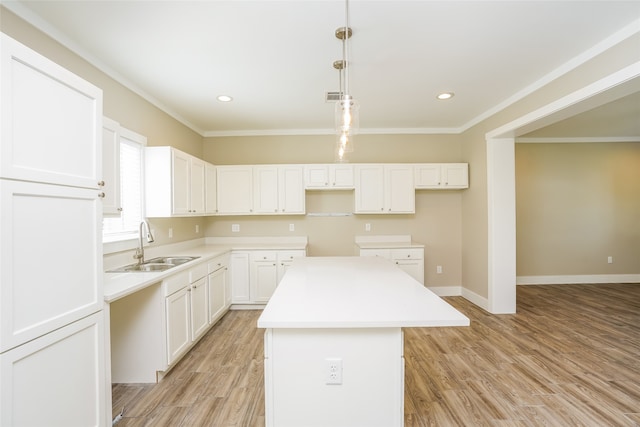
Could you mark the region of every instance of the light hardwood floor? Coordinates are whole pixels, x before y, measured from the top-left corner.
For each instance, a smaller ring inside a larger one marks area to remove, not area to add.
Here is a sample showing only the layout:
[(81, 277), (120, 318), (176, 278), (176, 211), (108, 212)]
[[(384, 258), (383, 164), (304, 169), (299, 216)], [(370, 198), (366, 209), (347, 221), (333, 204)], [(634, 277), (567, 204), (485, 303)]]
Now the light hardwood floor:
[[(602, 285), (522, 286), (517, 289), (517, 315), (491, 315), (460, 297), (444, 298), (471, 319), (471, 326), (462, 328), (405, 328), (405, 426), (640, 426), (640, 285), (612, 284)], [(113, 416), (125, 407), (124, 417), (116, 426), (239, 426), (243, 427), (264, 426), (263, 349), (263, 331), (255, 327), (260, 311), (230, 311), (162, 381), (155, 385), (113, 385)]]

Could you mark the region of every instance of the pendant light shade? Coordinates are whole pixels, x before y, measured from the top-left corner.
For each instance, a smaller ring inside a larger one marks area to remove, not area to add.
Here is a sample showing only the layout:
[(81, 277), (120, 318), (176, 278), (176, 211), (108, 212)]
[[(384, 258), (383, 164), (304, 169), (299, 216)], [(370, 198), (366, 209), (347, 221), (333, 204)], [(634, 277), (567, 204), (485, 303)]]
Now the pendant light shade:
[(349, 25), (349, 0), (345, 0), (345, 26), (337, 28), (335, 32), (335, 37), (342, 41), (342, 60), (334, 61), (333, 66), (339, 71), (340, 95), (335, 107), (335, 127), (337, 136), (337, 140), (335, 148), (335, 162), (346, 162), (346, 154), (354, 151), (353, 136), (357, 133), (359, 126), (359, 104), (351, 95), (349, 91), (349, 69), (351, 65), (349, 61), (349, 40), (353, 33)]
[(351, 135), (356, 134), (359, 126), (359, 103), (349, 95), (344, 95), (340, 100), (336, 102), (335, 118), (336, 130), (339, 135), (346, 132)]

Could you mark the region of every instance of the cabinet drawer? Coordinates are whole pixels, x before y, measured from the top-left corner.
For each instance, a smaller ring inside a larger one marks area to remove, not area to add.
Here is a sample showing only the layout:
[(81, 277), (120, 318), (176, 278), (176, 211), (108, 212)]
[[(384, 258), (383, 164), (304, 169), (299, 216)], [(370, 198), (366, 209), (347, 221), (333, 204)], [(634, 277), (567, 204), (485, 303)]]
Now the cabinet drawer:
[(185, 271), (169, 277), (164, 280), (163, 281), (164, 295), (168, 296), (185, 287), (189, 285), (190, 282), (189, 277), (189, 272)]
[(192, 283), (204, 277), (208, 274), (208, 267), (207, 263), (201, 263), (189, 269), (189, 282)]
[(226, 267), (226, 263), (224, 257), (218, 257), (208, 262), (208, 273), (210, 274), (222, 268)]
[(306, 255), (305, 251), (303, 250), (286, 250), (282, 251), (279, 251), (277, 255), (279, 261), (283, 262), (284, 261), (290, 261), (298, 257), (305, 257)]
[(271, 261), (275, 262), (277, 258), (277, 251), (252, 251), (250, 256), (252, 261)]
[(391, 251), (388, 249), (361, 249), (360, 252), (360, 256), (374, 256), (381, 257), (387, 259), (391, 259)]
[(414, 259), (419, 259), (417, 260), (423, 259), (423, 249), (412, 249), (406, 248), (408, 249), (396, 249), (392, 251), (392, 256), (393, 260)]

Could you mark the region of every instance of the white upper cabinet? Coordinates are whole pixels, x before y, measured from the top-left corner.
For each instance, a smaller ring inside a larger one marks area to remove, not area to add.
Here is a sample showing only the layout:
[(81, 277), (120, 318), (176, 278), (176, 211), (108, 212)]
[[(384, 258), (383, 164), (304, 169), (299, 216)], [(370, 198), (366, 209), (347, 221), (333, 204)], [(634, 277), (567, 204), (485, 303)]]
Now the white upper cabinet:
[(413, 166), (404, 164), (356, 164), (355, 169), (355, 213), (415, 213), (415, 196), (413, 178)]
[(305, 189), (327, 189), (348, 190), (354, 188), (354, 169), (353, 165), (345, 164), (309, 164), (304, 166), (305, 182)]
[(303, 182), (303, 167), (299, 165), (266, 165), (264, 166), (254, 166), (253, 171), (253, 175), (254, 213), (275, 214), (305, 214), (305, 196)]
[(428, 164), (418, 164), (414, 165), (415, 175), (415, 189), (461, 189), (468, 188), (468, 163), (430, 163)]
[(217, 166), (217, 208), (219, 214), (230, 215), (228, 214), (238, 215), (249, 214), (253, 212), (253, 166)]
[(105, 195), (103, 198), (103, 215), (108, 216), (120, 215), (122, 209), (120, 187), (120, 127), (118, 123), (105, 117), (103, 120), (102, 143), (102, 156), (103, 162), (101, 187)]
[(146, 199), (146, 216), (153, 217), (205, 215), (205, 162), (195, 157), (171, 147), (146, 147), (145, 152), (145, 177)]
[(103, 181), (101, 156), (102, 146), (102, 93), (100, 89), (3, 34), (1, 38), (0, 89), (1, 102), (0, 127), (1, 131), (0, 177), (21, 180), (89, 188), (98, 188), (98, 182)]
[(217, 213), (217, 175), (216, 168), (213, 164), (205, 163), (205, 213), (208, 215), (213, 215)]

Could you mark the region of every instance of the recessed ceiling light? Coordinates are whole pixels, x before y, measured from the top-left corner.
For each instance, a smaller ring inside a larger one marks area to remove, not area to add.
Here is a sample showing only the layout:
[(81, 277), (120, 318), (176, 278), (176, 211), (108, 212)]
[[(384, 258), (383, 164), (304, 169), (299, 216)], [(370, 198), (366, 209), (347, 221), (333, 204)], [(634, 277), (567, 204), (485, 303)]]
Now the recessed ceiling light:
[(230, 96), (225, 95), (221, 95), (217, 97), (217, 100), (221, 102), (230, 102), (234, 99)]
[(446, 100), (451, 98), (455, 95), (454, 94), (453, 92), (445, 92), (437, 95), (437, 99), (442, 100)]

